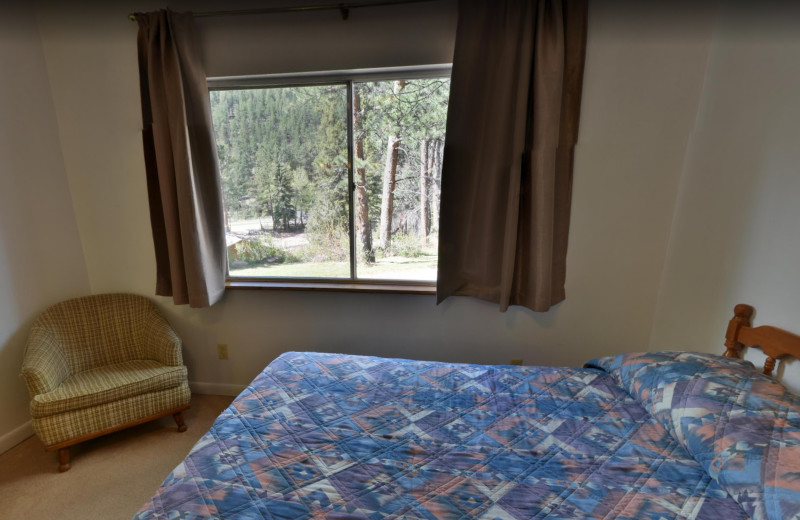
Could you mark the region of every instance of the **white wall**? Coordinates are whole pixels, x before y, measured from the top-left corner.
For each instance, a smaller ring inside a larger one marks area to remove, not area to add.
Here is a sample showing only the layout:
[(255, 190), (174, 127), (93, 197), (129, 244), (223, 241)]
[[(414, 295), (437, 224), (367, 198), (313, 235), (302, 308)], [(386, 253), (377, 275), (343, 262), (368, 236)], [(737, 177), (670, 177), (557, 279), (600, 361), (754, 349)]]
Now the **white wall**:
[[(690, 143), (652, 336), (651, 348), (687, 349), (721, 353), (725, 328), (736, 303), (749, 303), (757, 309), (756, 324), (772, 324), (800, 334), (800, 65), (800, 4), (785, 2), (757, 2), (757, 7), (736, 2), (724, 2), (721, 9), (711, 49), (707, 77), (696, 125)], [(793, 365), (783, 377), (788, 385), (800, 390), (800, 370)]]
[(0, 150), (0, 412), (0, 453), (30, 435), (28, 408), (29, 397), (23, 381), (19, 376), (28, 328), (37, 314), (56, 301), (88, 293), (89, 284), (62, 158), (51, 93), (47, 77), (41, 42), (33, 10), (2, 5), (0, 9)]
[[(439, 0), (412, 6), (390, 6), (351, 10), (347, 21), (342, 21), (339, 11), (323, 11), (300, 13), (279, 13), (260, 15), (209, 17), (196, 17), (207, 73), (209, 77), (369, 68), (451, 62), (456, 18), (456, 0)], [(206, 6), (198, 6), (196, 2), (182, 2), (195, 12), (220, 10), (219, 2), (206, 2)], [(283, 1), (262, 2), (252, 4), (257, 7), (290, 5)], [(313, 4), (339, 4), (336, 0)], [(239, 0), (236, 7), (249, 5)]]
[[(734, 303), (745, 300), (760, 310), (756, 322), (769, 322), (800, 332), (795, 320), (800, 310), (800, 204), (796, 121), (800, 121), (800, 40), (793, 24), (800, 13), (786, 2), (775, 2), (743, 12), (738, 3), (723, 3), (718, 14), (713, 3), (592, 1), (581, 127), (576, 159), (566, 301), (545, 314), (514, 307), (502, 315), (492, 303), (456, 297), (437, 307), (430, 296), (232, 290), (214, 308), (197, 310), (173, 306), (168, 298), (156, 298), (183, 338), (191, 379), (208, 391), (231, 391), (249, 381), (266, 363), (287, 349), (309, 349), (499, 364), (518, 356), (531, 364), (580, 364), (588, 358), (613, 352), (672, 347), (720, 352), (724, 328)], [(51, 302), (87, 292), (127, 291), (152, 296), (155, 276), (140, 135), (141, 126), (136, 55), (136, 25), (127, 20), (127, 12), (162, 7), (158, 0), (127, 1), (80, 7), (44, 2), (37, 7), (39, 28), (30, 13), (0, 13), (0, 264), (0, 446), (25, 432), (27, 397), (18, 373), (26, 330), (36, 313)], [(455, 19), (453, 0), (407, 7), (354, 11), (345, 23), (334, 13), (201, 20), (200, 27), (211, 75), (438, 63), (451, 54)], [(218, 361), (214, 354), (217, 341), (230, 344), (230, 361)], [(190, 3), (194, 10), (220, 9), (212, 0)], [(245, 2), (230, 1), (223, 8), (248, 7)], [(179, 11), (191, 2), (168, 4)]]
[[(713, 12), (670, 2), (649, 2), (647, 8), (631, 2), (592, 2), (580, 140), (576, 154), (572, 226), (568, 259), (567, 300), (545, 314), (514, 307), (502, 315), (494, 305), (468, 298), (452, 298), (437, 308), (431, 296), (264, 291), (231, 291), (211, 309), (197, 310), (173, 306), (169, 299), (157, 299), (183, 338), (191, 380), (218, 385), (202, 387), (222, 391), (245, 384), (271, 359), (289, 349), (310, 349), (469, 362), (503, 363), (514, 357), (531, 364), (579, 364), (594, 356), (647, 348), (687, 138), (693, 124), (703, 80)], [(39, 17), (68, 177), (73, 194), (92, 292), (127, 291), (152, 296), (155, 278), (141, 145), (135, 25), (127, 21), (127, 12), (157, 7), (153, 2), (98, 3), (91, 15), (75, 7), (41, 6)], [(330, 12), (327, 33), (309, 29), (304, 14), (283, 15), (279, 22), (264, 16), (260, 31), (243, 30), (231, 35), (231, 47), (263, 54), (263, 72), (277, 72), (311, 58), (306, 67), (321, 68), (326, 61), (313, 61), (312, 57), (334, 44), (338, 49), (367, 49), (366, 66), (405, 65), (427, 61), (437, 62), (451, 53), (455, 16), (453, 1), (394, 8), (390, 17), (376, 9), (354, 12), (346, 23)], [(242, 62), (234, 59), (229, 68), (207, 48), (212, 74), (243, 73)], [(230, 33), (231, 18), (215, 24), (208, 18), (201, 23), (207, 39)], [(230, 344), (230, 361), (216, 360), (216, 342)], [(430, 42), (425, 56), (412, 44), (416, 41)], [(440, 21), (438, 32), (431, 34), (430, 16)], [(346, 60), (331, 67), (360, 65)], [(338, 44), (327, 40), (326, 34), (336, 35)], [(226, 10), (240, 6), (235, 2), (226, 2)], [(240, 22), (249, 28), (254, 20)]]

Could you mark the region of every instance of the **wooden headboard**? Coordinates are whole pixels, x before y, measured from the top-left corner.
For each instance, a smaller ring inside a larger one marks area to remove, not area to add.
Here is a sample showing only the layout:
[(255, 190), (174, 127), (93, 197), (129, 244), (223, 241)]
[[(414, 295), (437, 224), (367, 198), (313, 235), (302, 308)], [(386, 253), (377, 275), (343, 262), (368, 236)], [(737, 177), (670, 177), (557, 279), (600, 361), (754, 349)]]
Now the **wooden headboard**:
[(751, 323), (754, 310), (752, 306), (744, 304), (735, 305), (734, 317), (730, 320), (726, 334), (725, 344), (726, 348), (724, 355), (728, 357), (740, 357), (740, 353), (743, 348), (754, 346), (760, 348), (767, 357), (764, 366), (763, 374), (771, 376), (777, 359), (786, 356), (800, 358), (800, 336), (775, 327), (765, 325), (752, 328)]

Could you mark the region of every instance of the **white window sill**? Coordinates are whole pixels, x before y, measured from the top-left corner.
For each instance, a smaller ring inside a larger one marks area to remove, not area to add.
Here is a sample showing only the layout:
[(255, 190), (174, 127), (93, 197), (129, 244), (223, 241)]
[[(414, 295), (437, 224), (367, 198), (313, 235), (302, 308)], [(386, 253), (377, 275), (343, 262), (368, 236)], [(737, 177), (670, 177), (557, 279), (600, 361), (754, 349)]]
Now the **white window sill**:
[(269, 279), (235, 278), (227, 278), (226, 283), (226, 289), (235, 290), (283, 290), (341, 292), (357, 292), (380, 293), (409, 294), (436, 295), (436, 287), (434, 282), (417, 282), (366, 280), (362, 281), (342, 280), (314, 280), (292, 279), (283, 280)]

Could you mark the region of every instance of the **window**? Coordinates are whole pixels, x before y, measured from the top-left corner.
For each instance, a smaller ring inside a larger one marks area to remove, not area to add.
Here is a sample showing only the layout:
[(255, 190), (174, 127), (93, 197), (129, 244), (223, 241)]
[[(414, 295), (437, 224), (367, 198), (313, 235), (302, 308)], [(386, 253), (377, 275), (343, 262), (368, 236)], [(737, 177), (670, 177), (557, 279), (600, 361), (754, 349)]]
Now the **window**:
[(229, 277), (233, 278), (310, 279), (350, 283), (367, 280), (432, 282), (436, 280), (439, 196), (449, 85), (449, 68), (433, 67), (428, 69), (357, 72), (336, 75), (247, 78), (209, 80), (211, 105), (219, 157), (227, 233)]

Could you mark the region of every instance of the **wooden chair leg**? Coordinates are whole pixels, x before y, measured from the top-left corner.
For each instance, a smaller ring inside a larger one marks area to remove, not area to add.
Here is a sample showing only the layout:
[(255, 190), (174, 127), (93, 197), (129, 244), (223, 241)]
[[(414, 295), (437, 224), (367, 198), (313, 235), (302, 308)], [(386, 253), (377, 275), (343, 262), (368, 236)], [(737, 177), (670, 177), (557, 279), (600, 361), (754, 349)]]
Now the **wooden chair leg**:
[(70, 461), (70, 447), (60, 448), (58, 451), (58, 456), (59, 464), (58, 468), (59, 472), (64, 472), (70, 469), (71, 466)]
[(187, 427), (184, 421), (183, 414), (182, 412), (179, 412), (172, 415), (178, 427), (178, 432), (185, 432), (187, 428)]

